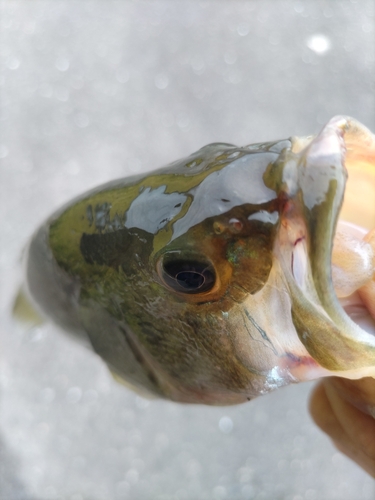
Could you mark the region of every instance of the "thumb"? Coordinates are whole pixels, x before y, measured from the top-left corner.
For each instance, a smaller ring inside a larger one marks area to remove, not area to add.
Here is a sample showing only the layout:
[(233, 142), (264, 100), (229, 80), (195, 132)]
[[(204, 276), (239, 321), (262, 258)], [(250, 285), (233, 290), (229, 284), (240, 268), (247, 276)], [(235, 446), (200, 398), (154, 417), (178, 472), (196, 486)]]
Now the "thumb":
[(375, 478), (375, 378), (366, 378), (358, 380), (349, 380), (336, 377), (330, 377), (321, 381), (315, 388), (310, 399), (310, 412), (315, 423), (325, 432), (329, 435), (338, 449), (353, 460)]

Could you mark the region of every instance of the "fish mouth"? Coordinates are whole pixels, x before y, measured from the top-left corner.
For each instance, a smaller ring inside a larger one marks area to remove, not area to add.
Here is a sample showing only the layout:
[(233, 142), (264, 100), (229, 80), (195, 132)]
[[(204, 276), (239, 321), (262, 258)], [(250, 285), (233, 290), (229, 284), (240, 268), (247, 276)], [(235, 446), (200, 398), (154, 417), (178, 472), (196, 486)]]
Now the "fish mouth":
[[(370, 313), (358, 290), (354, 288), (347, 293), (338, 291), (335, 287), (335, 281), (333, 277), (333, 285), (335, 307), (341, 307), (344, 312), (349, 318), (353, 322), (366, 332), (371, 335), (375, 336), (375, 319)], [(290, 266), (293, 277), (298, 287), (305, 292), (306, 288), (306, 278), (308, 270), (308, 250), (305, 237), (300, 237), (294, 243), (291, 255), (291, 261)], [(338, 227), (341, 234), (346, 234), (356, 236), (360, 241), (366, 233), (364, 229), (351, 223), (339, 222)], [(331, 273), (335, 270), (335, 263), (331, 260)], [(350, 279), (350, 275), (345, 277)], [(324, 306), (324, 300), (322, 305)]]
[[(318, 135), (302, 148), (298, 144), (294, 147), (296, 171), (296, 182), (289, 192), (289, 198), (283, 214), (279, 239), (279, 247), (284, 253), (284, 273), (292, 300), (292, 319), (299, 338), (313, 359), (323, 367), (335, 372), (364, 370), (367, 366), (373, 372), (375, 365), (375, 321), (368, 311), (359, 294), (355, 291), (347, 297), (339, 297), (333, 285), (332, 274), (332, 250), (344, 198), (347, 178), (346, 159), (348, 146), (344, 138), (346, 133), (363, 137), (364, 133), (372, 135), (369, 131), (353, 120), (346, 117), (336, 117), (329, 122)], [(285, 247), (289, 246), (289, 252), (285, 252)]]

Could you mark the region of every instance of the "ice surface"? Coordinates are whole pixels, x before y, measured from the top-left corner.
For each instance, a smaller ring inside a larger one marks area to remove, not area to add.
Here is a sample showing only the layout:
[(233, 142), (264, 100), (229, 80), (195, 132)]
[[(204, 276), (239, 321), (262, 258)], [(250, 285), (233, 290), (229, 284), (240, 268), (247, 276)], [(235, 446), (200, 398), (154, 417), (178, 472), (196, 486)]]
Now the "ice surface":
[(5, 500), (205, 500), (241, 499), (274, 500), (374, 500), (375, 485), (362, 470), (338, 453), (310, 420), (306, 407), (310, 384), (287, 387), (245, 405), (228, 408), (192, 407), (142, 399), (114, 382), (101, 360), (50, 325), (24, 332), (12, 323), (9, 312), (20, 280), (20, 254), (35, 227), (58, 206), (87, 189), (114, 178), (149, 170), (190, 154), (207, 143), (222, 141), (241, 145), (316, 132), (332, 115), (349, 113), (374, 131), (374, 6), (372, 0), (350, 1), (186, 1), (120, 2), (34, 1), (1, 2), (1, 137), (0, 142), (1, 236), (0, 255), (1, 327), (0, 497)]

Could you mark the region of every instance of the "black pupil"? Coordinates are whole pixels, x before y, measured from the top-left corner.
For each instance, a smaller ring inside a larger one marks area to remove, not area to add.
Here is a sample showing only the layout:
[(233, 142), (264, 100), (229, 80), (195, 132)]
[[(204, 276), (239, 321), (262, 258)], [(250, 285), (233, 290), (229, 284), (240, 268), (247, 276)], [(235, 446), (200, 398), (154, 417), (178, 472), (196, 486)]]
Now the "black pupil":
[(190, 294), (206, 292), (214, 286), (215, 282), (215, 273), (211, 264), (206, 262), (179, 260), (169, 260), (168, 256), (163, 260), (162, 275), (163, 281), (171, 288), (175, 291)]
[(179, 272), (176, 276), (176, 280), (180, 286), (181, 285), (183, 288), (190, 289), (196, 289), (200, 288), (203, 284), (205, 280), (204, 276), (201, 274), (197, 272), (191, 271), (181, 271), (183, 272)]

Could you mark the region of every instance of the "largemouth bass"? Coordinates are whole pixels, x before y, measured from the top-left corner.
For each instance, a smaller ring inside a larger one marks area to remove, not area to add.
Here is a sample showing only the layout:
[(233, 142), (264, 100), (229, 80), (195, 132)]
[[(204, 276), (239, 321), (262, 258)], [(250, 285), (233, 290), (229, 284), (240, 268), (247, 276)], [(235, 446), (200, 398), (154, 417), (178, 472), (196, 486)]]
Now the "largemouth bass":
[(375, 137), (368, 129), (350, 117), (334, 117), (316, 137), (295, 138), (241, 147), (223, 143), (209, 144), (190, 156), (151, 173), (110, 182), (74, 200), (47, 220), (34, 235), (26, 253), (26, 289), (37, 308), (78, 339), (87, 339), (115, 376), (140, 391), (179, 402), (234, 405), (288, 384), (331, 375), (352, 378), (375, 375)]

